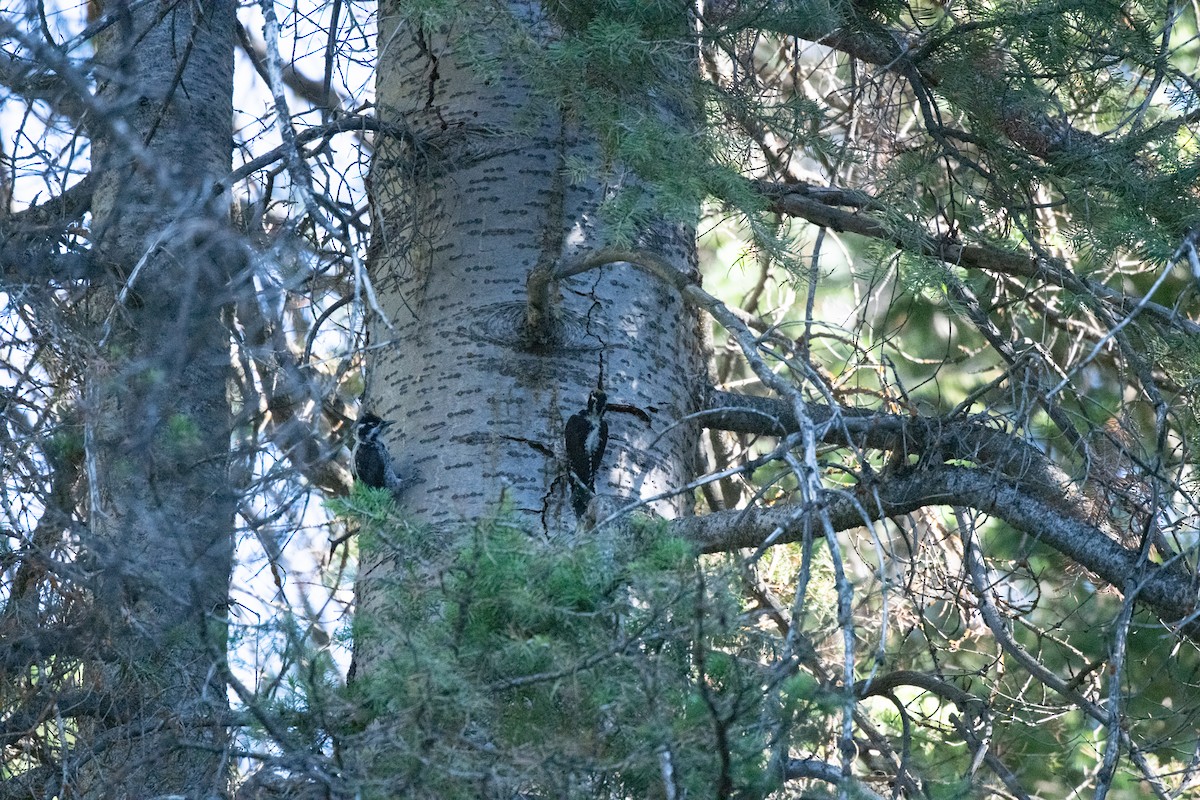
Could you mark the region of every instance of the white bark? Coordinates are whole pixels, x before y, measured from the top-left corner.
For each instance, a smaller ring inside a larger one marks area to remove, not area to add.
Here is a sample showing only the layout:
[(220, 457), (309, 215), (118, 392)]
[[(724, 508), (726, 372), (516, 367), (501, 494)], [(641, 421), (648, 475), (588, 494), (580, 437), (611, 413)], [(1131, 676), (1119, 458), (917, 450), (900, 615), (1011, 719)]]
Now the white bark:
[[(478, 50), (463, 55), (462, 48), (496, 41), (496, 30), (523, 23), (529, 36), (548, 36), (546, 28), (520, 21), (537, 17), (536, 3), (510, 3), (511, 19), (470, 16), (473, 27), (423, 32), (399, 2), (382, 4), (378, 98), (381, 117), (406, 129), (412, 138), (382, 137), (372, 173), (375, 225), (370, 274), (387, 320), (372, 316), (366, 406), (397, 421), (402, 432), (390, 441), (393, 456), (420, 471), (421, 481), (405, 498), (412, 513), (425, 523), (460, 525), (504, 501), (548, 537), (574, 527), (561, 455), (564, 421), (583, 406), (604, 362), (604, 383), (611, 403), (635, 406), (648, 414), (650, 425), (633, 413), (609, 412), (611, 439), (596, 486), (606, 509), (684, 485), (693, 471), (698, 428), (672, 424), (695, 409), (705, 370), (701, 324), (673, 289), (625, 265), (612, 265), (568, 279), (551, 300), (554, 321), (537, 332), (526, 327), (526, 282), (531, 270), (548, 268), (608, 243), (596, 208), (622, 172), (602, 167), (586, 130), (574, 130), (509, 67), (489, 75)], [(662, 223), (640, 245), (687, 272), (695, 269), (694, 230)], [(595, 179), (571, 185), (564, 174), (566, 158), (583, 158), (596, 165)], [(672, 517), (690, 505), (687, 497), (654, 505), (655, 512)]]
[[(696, 466), (699, 428), (679, 421), (698, 408), (708, 372), (702, 321), (669, 283), (623, 264), (606, 265), (551, 284), (543, 302), (531, 308), (526, 288), (532, 272), (544, 277), (609, 244), (598, 206), (624, 174), (619, 167), (603, 166), (588, 131), (566, 123), (551, 101), (537, 96), (500, 51), (500, 36), (522, 34), (539, 40), (551, 34), (536, 3), (511, 2), (505, 15), (489, 16), (480, 5), (463, 12), (457, 27), (431, 31), (406, 16), (405, 2), (381, 3), (377, 100), (381, 121), (397, 133), (380, 136), (372, 171), (373, 235), (368, 272), (384, 316), (371, 314), (364, 409), (399, 422), (388, 446), (401, 468), (419, 471), (419, 480), (402, 498), (408, 514), (439, 538), (469, 534), (471, 523), (502, 506), (550, 546), (564, 546), (573, 536), (596, 536), (572, 512), (563, 441), (565, 421), (584, 406), (603, 369), (610, 437), (597, 479), (592, 517), (687, 484)], [(355, 675), (369, 680), (377, 669), (384, 677), (411, 644), (396, 626), (397, 586), (419, 577), (411, 570), (420, 555), (395, 550), (385, 545), (362, 548), (357, 593), (361, 635), (355, 641)], [(380, 779), (378, 758), (390, 765), (413, 753), (414, 723), (400, 715), (366, 737), (358, 755), (360, 772)], [(694, 229), (660, 222), (636, 246), (687, 274), (695, 271)], [(656, 514), (673, 518), (690, 511), (691, 497), (680, 495), (651, 505)], [(594, 175), (572, 185), (565, 174), (568, 157), (596, 165)], [(445, 731), (448, 746), (466, 731)], [(486, 719), (470, 738), (486, 737)]]

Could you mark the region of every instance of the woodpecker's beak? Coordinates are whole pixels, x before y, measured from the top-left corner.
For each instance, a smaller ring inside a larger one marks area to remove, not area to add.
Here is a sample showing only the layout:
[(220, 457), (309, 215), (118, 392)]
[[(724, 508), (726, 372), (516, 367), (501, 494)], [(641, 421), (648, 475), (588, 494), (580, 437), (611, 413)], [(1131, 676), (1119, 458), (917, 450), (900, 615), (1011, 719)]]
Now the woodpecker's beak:
[(395, 424), (395, 420), (386, 420), (381, 422), (380, 426), (380, 430), (384, 430)]

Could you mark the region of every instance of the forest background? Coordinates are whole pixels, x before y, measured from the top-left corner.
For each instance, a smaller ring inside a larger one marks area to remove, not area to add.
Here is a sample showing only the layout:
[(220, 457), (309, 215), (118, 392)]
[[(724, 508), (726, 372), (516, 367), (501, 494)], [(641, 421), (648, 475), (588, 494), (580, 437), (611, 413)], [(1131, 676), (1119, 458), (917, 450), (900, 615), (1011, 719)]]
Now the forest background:
[[(1200, 334), (1198, 11), (1196, 3), (1059, 0), (1036, 2), (501, 0), (8, 2), (0, 10), (0, 365), (0, 798), (215, 797), (837, 797), (1186, 798), (1200, 781), (1196, 454)], [(595, 388), (607, 392), (609, 438), (587, 509), (574, 511), (563, 430)], [(414, 483), (397, 497), (352, 481), (353, 423), (367, 410), (397, 422), (385, 441)]]

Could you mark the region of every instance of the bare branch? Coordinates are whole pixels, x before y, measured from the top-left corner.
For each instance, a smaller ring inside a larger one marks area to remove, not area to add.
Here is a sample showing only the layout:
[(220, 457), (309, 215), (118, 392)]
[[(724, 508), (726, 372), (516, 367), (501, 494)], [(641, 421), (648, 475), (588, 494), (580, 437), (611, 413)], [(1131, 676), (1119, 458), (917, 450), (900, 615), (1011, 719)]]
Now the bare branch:
[[(841, 491), (826, 490), (810, 511), (828, 518), (833, 528), (839, 531), (861, 526), (870, 521), (907, 514), (920, 508), (957, 505), (973, 508), (998, 518), (1046, 544), (1119, 589), (1131, 584), (1139, 599), (1151, 607), (1165, 623), (1194, 637), (1200, 636), (1200, 624), (1196, 619), (1196, 580), (1178, 564), (1142, 564), (1138, 553), (1119, 544), (1097, 527), (1073, 516), (1071, 510), (1032, 496), (1025, 486), (999, 475), (957, 466), (930, 467), (880, 477), (880, 479)], [(796, 512), (792, 505), (719, 512), (670, 522), (672, 534), (696, 543), (702, 553), (757, 547), (769, 539), (774, 545), (801, 540), (804, 526), (791, 521)]]

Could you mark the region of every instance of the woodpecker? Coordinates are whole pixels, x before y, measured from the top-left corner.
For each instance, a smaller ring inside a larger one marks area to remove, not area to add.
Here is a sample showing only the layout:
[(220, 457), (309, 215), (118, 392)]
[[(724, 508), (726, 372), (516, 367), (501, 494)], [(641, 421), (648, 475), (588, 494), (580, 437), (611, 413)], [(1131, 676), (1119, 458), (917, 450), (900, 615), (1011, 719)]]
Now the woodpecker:
[(381, 438), (385, 429), (395, 423), (386, 421), (371, 413), (365, 413), (355, 426), (356, 442), (353, 454), (353, 464), (355, 476), (366, 485), (373, 488), (387, 488), (396, 496), (408, 486), (411, 481), (397, 473), (386, 445)]
[(607, 445), (608, 435), (608, 424), (603, 418), (607, 403), (606, 393), (598, 389), (590, 392), (587, 409), (571, 416), (565, 425), (565, 446), (570, 474), (573, 509), (578, 517), (582, 517), (595, 493), (595, 477), (598, 471)]

